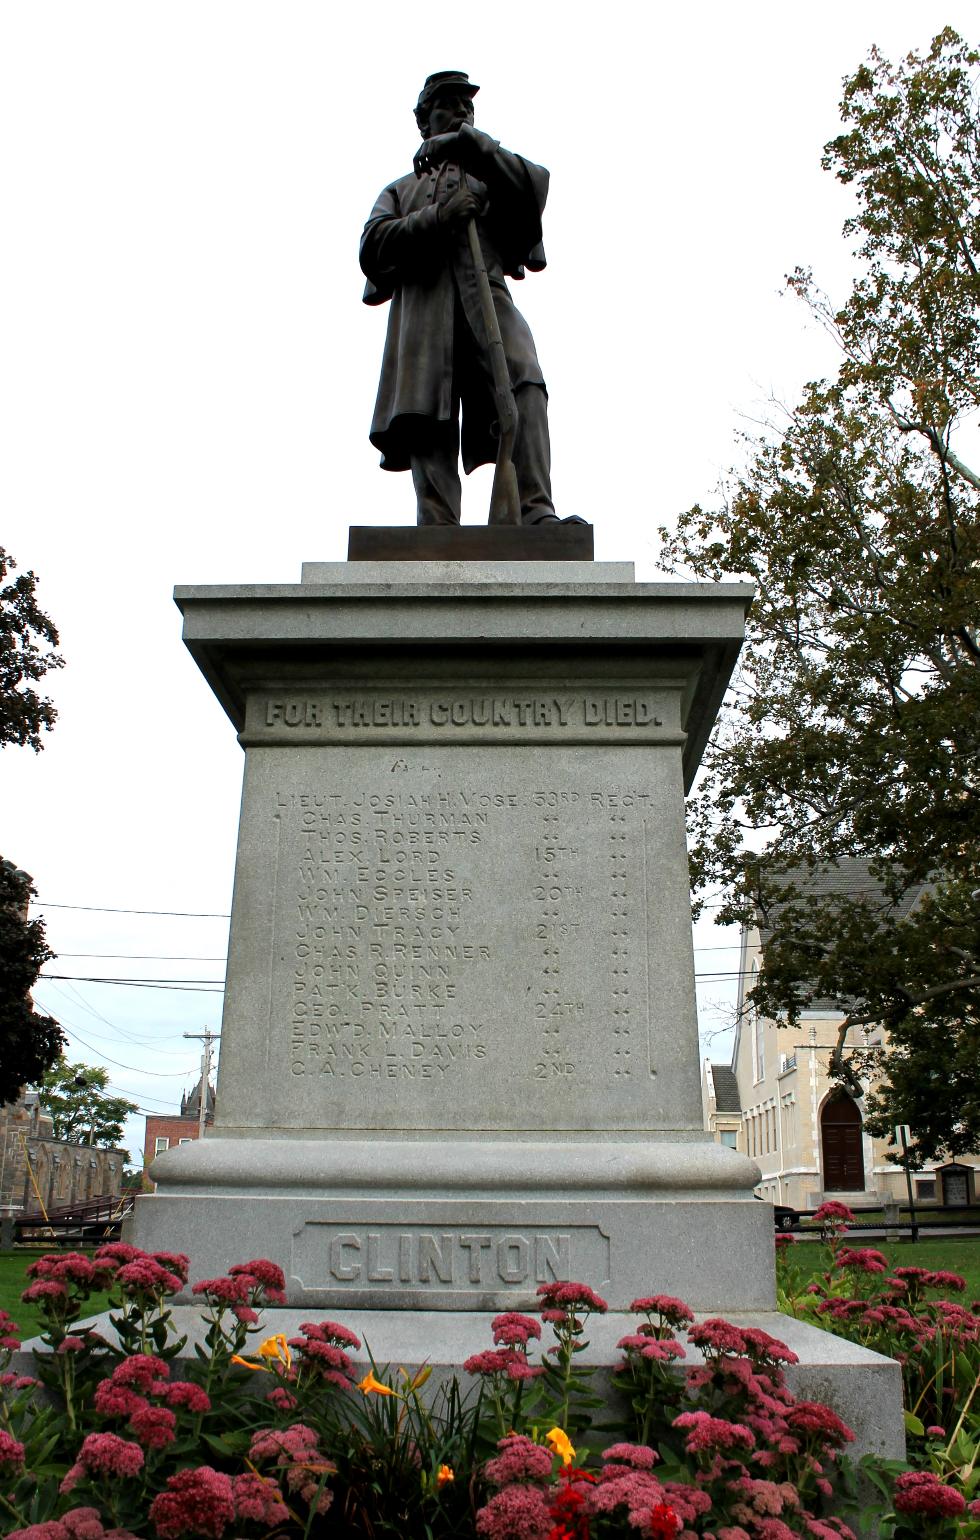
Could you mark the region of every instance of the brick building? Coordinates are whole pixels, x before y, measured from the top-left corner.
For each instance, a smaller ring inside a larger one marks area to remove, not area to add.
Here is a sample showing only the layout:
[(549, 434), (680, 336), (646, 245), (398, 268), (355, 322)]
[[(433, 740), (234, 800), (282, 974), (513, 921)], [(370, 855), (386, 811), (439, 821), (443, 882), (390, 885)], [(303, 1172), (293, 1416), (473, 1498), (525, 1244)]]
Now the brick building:
[[(182, 1095), (179, 1115), (150, 1115), (146, 1116), (143, 1158), (144, 1186), (153, 1191), (154, 1185), (147, 1174), (154, 1157), (169, 1148), (196, 1140), (199, 1136), (200, 1088), (199, 1083), (189, 1095)], [(215, 1093), (209, 1082), (207, 1090), (205, 1125), (210, 1126), (214, 1122)]]

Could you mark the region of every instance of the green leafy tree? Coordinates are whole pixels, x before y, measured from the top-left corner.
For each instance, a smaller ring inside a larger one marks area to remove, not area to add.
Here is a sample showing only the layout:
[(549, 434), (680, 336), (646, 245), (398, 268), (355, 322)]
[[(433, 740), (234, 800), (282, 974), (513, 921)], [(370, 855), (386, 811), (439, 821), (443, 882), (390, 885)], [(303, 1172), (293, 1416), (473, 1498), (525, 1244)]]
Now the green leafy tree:
[[(721, 923), (760, 920), (769, 932), (764, 969), (751, 994), (757, 1008), (793, 1024), (814, 1000), (837, 999), (847, 1008), (832, 1067), (854, 1092), (872, 1066), (882, 1078), (869, 1104), (871, 1128), (909, 1122), (919, 1158), (980, 1147), (980, 608), (980, 477), (963, 446), (980, 415), (980, 55), (946, 29), (927, 51), (893, 66), (877, 52), (845, 83), (841, 111), (846, 131), (825, 147), (824, 165), (855, 191), (856, 209), (844, 232), (857, 239), (858, 275), (846, 303), (836, 309), (801, 269), (789, 283), (834, 335), (842, 351), (837, 376), (808, 384), (800, 402), (748, 443), (747, 470), (733, 476), (718, 510), (690, 509), (665, 541), (664, 566), (711, 580), (747, 576), (757, 584), (742, 667), (691, 806), (692, 879), (700, 902), (709, 888), (722, 889)], [(866, 878), (850, 892), (818, 896), (812, 874), (850, 857), (864, 857)], [(887, 1028), (889, 1052), (863, 1049), (860, 1029)]]
[(51, 700), (39, 694), (34, 686), (47, 672), (63, 667), (63, 660), (54, 650), (58, 644), (58, 632), (49, 618), (39, 607), (36, 596), (37, 578), (31, 570), (13, 577), (17, 564), (0, 546), (0, 747), (9, 744), (29, 746), (38, 752), (42, 749), (41, 733), (52, 728), (57, 714)]
[(80, 1063), (70, 1063), (62, 1057), (43, 1077), (40, 1086), (42, 1104), (52, 1118), (55, 1137), (72, 1143), (85, 1143), (108, 1148), (119, 1148), (123, 1133), (123, 1124), (127, 1116), (140, 1110), (136, 1104), (123, 1097), (108, 1093), (109, 1075), (105, 1069)]
[(25, 1084), (35, 1083), (63, 1051), (66, 1042), (57, 1022), (35, 1010), (29, 994), (45, 962), (53, 955), (47, 946), (42, 920), (28, 920), (28, 903), (34, 891), (29, 877), (8, 861), (0, 859), (0, 1104), (15, 1100)]
[[(0, 1102), (15, 1100), (24, 1084), (36, 1082), (63, 1050), (65, 1040), (55, 1020), (35, 1012), (29, 994), (44, 962), (53, 955), (47, 947), (41, 920), (28, 921), (28, 902), (34, 891), (29, 878), (10, 862), (0, 862)], [(36, 576), (31, 570), (13, 578), (17, 562), (0, 546), (0, 747), (11, 744), (42, 749), (41, 733), (51, 729), (57, 716), (53, 704), (33, 687), (48, 671), (63, 667), (63, 660), (52, 650), (58, 645), (58, 632), (36, 602)]]

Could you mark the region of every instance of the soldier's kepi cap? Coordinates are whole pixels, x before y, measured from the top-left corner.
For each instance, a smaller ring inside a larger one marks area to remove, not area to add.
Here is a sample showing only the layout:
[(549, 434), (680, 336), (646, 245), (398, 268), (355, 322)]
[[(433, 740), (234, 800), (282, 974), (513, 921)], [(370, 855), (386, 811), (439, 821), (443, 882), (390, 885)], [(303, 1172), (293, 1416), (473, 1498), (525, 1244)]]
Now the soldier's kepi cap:
[(468, 73), (457, 70), (445, 70), (428, 75), (421, 92), (415, 110), (416, 116), (430, 107), (434, 98), (440, 90), (452, 88), (472, 97), (479, 91), (480, 87), (469, 80)]

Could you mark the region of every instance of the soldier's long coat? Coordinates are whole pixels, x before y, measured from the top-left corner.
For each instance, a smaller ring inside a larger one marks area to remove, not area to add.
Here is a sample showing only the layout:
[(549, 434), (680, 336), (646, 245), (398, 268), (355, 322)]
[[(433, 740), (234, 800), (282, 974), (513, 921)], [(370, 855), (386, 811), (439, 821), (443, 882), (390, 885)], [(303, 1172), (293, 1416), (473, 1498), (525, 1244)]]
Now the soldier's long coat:
[[(529, 328), (512, 301), (504, 277), (523, 278), (526, 267), (536, 272), (546, 265), (541, 239), (541, 217), (547, 196), (549, 172), (506, 150), (488, 136), (467, 126), (467, 164), (481, 175), (449, 164), (419, 179), (412, 173), (390, 184), (380, 195), (363, 232), (359, 257), (367, 282), (363, 298), (366, 304), (391, 303), (379, 388), (370, 438), (382, 455), (383, 469), (408, 470), (412, 445), (453, 424), (455, 391), (462, 399), (462, 458), (466, 472), (496, 458), (493, 399), (484, 374), (474, 364), (474, 347), (486, 350), (487, 340), (465, 226), (445, 227), (438, 224), (437, 205), (452, 196), (464, 175), (468, 186), (487, 200), (477, 224), (513, 385), (545, 385)], [(462, 325), (473, 335), (459, 339), (454, 333)]]

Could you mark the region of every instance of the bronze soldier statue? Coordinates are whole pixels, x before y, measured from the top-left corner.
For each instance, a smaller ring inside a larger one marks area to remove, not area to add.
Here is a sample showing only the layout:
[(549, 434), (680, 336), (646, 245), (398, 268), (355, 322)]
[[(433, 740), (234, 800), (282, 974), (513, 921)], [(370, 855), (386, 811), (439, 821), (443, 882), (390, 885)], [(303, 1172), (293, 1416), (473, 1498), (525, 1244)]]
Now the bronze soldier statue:
[(414, 157), (414, 171), (390, 184), (378, 198), (361, 238), (360, 263), (366, 277), (365, 304), (391, 303), (381, 377), (370, 438), (381, 453), (384, 470), (412, 470), (419, 525), (460, 524), (460, 409), (462, 405), (462, 460), (467, 474), (478, 465), (498, 460), (501, 437), (516, 475), (512, 515), (491, 512), (491, 518), (534, 525), (584, 520), (557, 520), (551, 494), (547, 393), (530, 330), (514, 304), (505, 281), (545, 267), (540, 221), (548, 190), (549, 173), (474, 127), (473, 99), (479, 88), (462, 71), (448, 70), (428, 76), (414, 112), (424, 141)]

